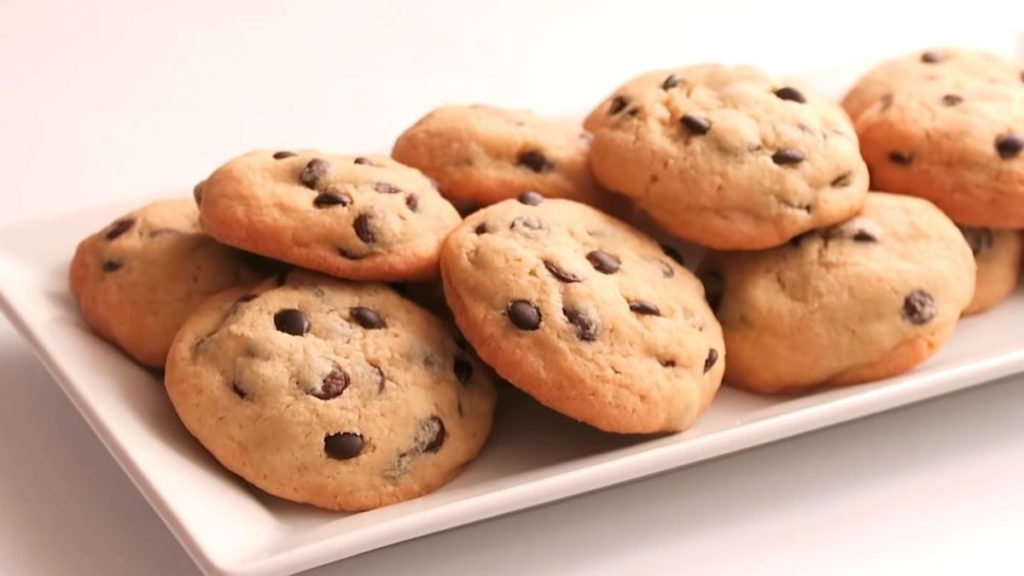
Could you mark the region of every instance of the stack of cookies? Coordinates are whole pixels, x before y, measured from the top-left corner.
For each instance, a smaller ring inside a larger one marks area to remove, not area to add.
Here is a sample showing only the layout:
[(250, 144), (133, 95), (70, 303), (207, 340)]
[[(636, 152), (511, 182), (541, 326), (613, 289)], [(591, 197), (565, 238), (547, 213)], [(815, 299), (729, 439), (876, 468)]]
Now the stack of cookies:
[(125, 215), (80, 243), (70, 269), (70, 285), (86, 323), (141, 364), (165, 370), (166, 390), (182, 423), (225, 467), (270, 494), (334, 510), (360, 511), (423, 495), (452, 479), (483, 447), (491, 427), (500, 378), (564, 415), (611, 433), (669, 433), (686, 429), (710, 406), (722, 381), (766, 394), (877, 380), (912, 368), (943, 346), (963, 313), (990, 307), (1014, 288), (1019, 272), (1024, 209), (1024, 86), (1018, 73), (992, 57), (945, 49), (886, 64), (864, 78), (841, 105), (749, 67), (705, 65), (642, 74), (613, 91), (580, 126), (489, 106), (446, 106), (431, 112), (398, 137), (391, 156), (346, 156), (311, 150), (258, 150), (228, 161), (194, 189), (194, 198), (160, 201)]

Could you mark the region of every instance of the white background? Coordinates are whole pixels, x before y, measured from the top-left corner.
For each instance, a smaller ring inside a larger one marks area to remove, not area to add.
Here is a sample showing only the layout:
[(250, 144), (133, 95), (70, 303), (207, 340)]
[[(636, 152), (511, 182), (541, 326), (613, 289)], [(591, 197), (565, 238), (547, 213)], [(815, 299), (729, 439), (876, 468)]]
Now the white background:
[[(649, 68), (711, 60), (753, 63), (781, 75), (859, 65), (933, 44), (964, 44), (1019, 57), (1017, 40), (1024, 31), (1024, 4), (1007, 2), (722, 2), (288, 2), (73, 2), (0, 0), (0, 225), (84, 206), (187, 189), (225, 159), (253, 147), (315, 147), (350, 152), (385, 150), (402, 128), (441, 102), (490, 102), (558, 114), (581, 113), (628, 76)], [(1022, 573), (1024, 561), (1024, 378), (1018, 378), (576, 499), (384, 549), (320, 569), (316, 574), (567, 574)], [(0, 574), (195, 574), (193, 565), (7, 323), (0, 318)]]

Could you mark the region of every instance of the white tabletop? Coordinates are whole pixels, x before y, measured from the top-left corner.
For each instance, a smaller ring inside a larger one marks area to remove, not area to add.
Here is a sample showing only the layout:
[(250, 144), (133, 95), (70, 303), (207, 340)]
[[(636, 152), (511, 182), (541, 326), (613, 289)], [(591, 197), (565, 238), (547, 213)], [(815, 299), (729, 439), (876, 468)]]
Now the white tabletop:
[[(383, 151), (404, 126), (440, 102), (491, 102), (558, 114), (580, 113), (626, 77), (644, 69), (705, 60), (746, 61), (785, 75), (860, 63), (933, 44), (967, 44), (1013, 56), (1024, 25), (1024, 7), (979, 0), (946, 13), (938, 3), (858, 2), (840, 6), (823, 2), (509, 2), (167, 2), (162, 7), (119, 0), (100, 3), (0, 0), (0, 226), (55, 211), (188, 188), (224, 159), (249, 148), (310, 146), (341, 151)], [(1021, 573), (1024, 527), (1024, 376), (575, 499), (405, 543), (321, 568), (315, 574), (582, 574)], [(197, 570), (5, 319), (0, 323), (0, 574), (195, 574)]]

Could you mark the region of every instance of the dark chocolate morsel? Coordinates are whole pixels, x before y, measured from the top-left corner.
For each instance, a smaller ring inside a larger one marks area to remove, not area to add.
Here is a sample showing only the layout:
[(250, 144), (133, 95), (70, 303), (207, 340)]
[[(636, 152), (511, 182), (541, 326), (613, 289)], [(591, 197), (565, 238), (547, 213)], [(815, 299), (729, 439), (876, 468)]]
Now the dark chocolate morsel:
[(313, 189), (316, 187), (318, 180), (329, 172), (330, 165), (326, 160), (315, 158), (308, 162), (301, 172), (299, 178), (301, 183), (307, 187)]
[(540, 311), (534, 303), (524, 300), (516, 300), (509, 303), (507, 307), (507, 314), (512, 323), (518, 328), (522, 330), (531, 331), (538, 329), (542, 320), (542, 316)]
[(534, 206), (538, 205), (542, 203), (544, 199), (542, 195), (534, 191), (527, 191), (520, 194), (516, 199), (521, 203), (527, 205)]
[(712, 347), (709, 351), (704, 363), (703, 372), (706, 373), (712, 369), (717, 362), (719, 355), (718, 351)]
[(613, 274), (619, 270), (621, 263), (620, 259), (616, 256), (602, 250), (595, 250), (590, 252), (586, 256), (587, 259), (596, 270), (605, 274)]
[(106, 230), (104, 234), (104, 238), (109, 241), (116, 239), (125, 233), (133, 227), (135, 223), (135, 218), (123, 218), (112, 223)]
[(304, 313), (297, 309), (290, 308), (279, 310), (274, 316), (274, 323), (277, 330), (294, 336), (301, 336), (307, 333), (310, 328), (310, 324)]
[(350, 318), (365, 329), (377, 329), (386, 328), (387, 324), (385, 320), (379, 313), (372, 309), (361, 306), (356, 306), (349, 309)]
[(906, 321), (913, 325), (924, 325), (931, 321), (937, 313), (937, 310), (933, 296), (925, 290), (919, 289), (914, 289), (905, 297), (903, 307), (902, 314)]
[(328, 434), (324, 436), (324, 452), (330, 458), (338, 460), (347, 460), (359, 456), (364, 446), (364, 441), (362, 436), (356, 433), (342, 432), (340, 433)]
[(567, 307), (563, 309), (563, 313), (568, 322), (575, 327), (575, 331), (578, 338), (583, 341), (593, 341), (597, 339), (598, 331), (597, 323), (587, 314), (579, 309)]

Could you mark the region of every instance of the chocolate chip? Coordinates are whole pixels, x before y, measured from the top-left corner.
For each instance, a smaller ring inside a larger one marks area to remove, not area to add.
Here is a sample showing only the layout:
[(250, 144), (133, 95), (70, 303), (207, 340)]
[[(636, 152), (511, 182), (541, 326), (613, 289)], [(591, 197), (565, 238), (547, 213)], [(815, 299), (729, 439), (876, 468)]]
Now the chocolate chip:
[(908, 166), (914, 162), (914, 155), (910, 153), (906, 153), (897, 151), (892, 151), (888, 156), (889, 161), (897, 165)]
[(779, 99), (803, 103), (807, 102), (805, 96), (798, 90), (792, 87), (787, 86), (778, 89), (774, 93)]
[(359, 215), (355, 220), (353, 226), (357, 237), (366, 244), (371, 244), (376, 241), (374, 232), (371, 228), (371, 215), (363, 213)]
[(669, 368), (677, 366), (675, 360), (669, 359), (665, 359), (667, 360), (659, 360), (659, 363), (664, 367)]
[(674, 270), (668, 262), (658, 261), (659, 265), (660, 265), (663, 277), (668, 278), (672, 278), (675, 274)]
[(679, 85), (680, 81), (678, 77), (671, 73), (663, 82), (660, 87), (664, 90), (669, 90)]
[(597, 339), (598, 331), (598, 327), (595, 321), (584, 312), (575, 308), (567, 307), (563, 309), (563, 313), (568, 322), (576, 328), (576, 336), (583, 341), (593, 341)]
[(104, 235), (104, 238), (109, 241), (116, 239), (125, 233), (133, 227), (135, 223), (135, 218), (123, 218), (112, 223), (107, 229)]
[(978, 256), (986, 252), (990, 249), (994, 239), (992, 230), (987, 228), (962, 227), (961, 231), (971, 248), (974, 255)]
[(283, 159), (296, 156), (296, 154), (292, 152), (288, 151), (278, 151), (273, 154), (273, 158), (277, 160)]
[(534, 230), (541, 230), (545, 228), (544, 224), (540, 219), (532, 217), (525, 217), (519, 216), (512, 221), (509, 228), (513, 230), (519, 230), (523, 229)]
[(459, 358), (455, 358), (454, 361), (453, 370), (459, 382), (464, 384), (468, 382), (472, 376), (473, 372), (473, 366), (469, 361)]
[(950, 93), (952, 94), (945, 94), (942, 98), (942, 103), (947, 106), (954, 106), (963, 102), (963, 97), (959, 95)]
[(324, 451), (327, 456), (333, 459), (340, 460), (347, 460), (359, 456), (364, 446), (364, 441), (362, 435), (355, 433), (343, 432), (341, 433), (327, 434), (324, 438)]
[(196, 184), (193, 189), (193, 194), (194, 200), (197, 206), (201, 206), (202, 199), (203, 187), (205, 183), (205, 179)]
[(660, 310), (658, 306), (649, 302), (641, 300), (634, 300), (628, 302), (629, 309), (636, 314), (660, 316)]
[(382, 369), (378, 366), (374, 364), (370, 364), (370, 366), (375, 372), (377, 376), (378, 389), (378, 393), (382, 393), (384, 391), (386, 384), (386, 378)]
[(527, 191), (520, 194), (517, 198), (519, 202), (526, 205), (535, 206), (540, 204), (544, 201), (544, 197), (540, 194), (534, 191)]
[(390, 183), (384, 182), (378, 182), (374, 184), (374, 190), (379, 193), (386, 194), (399, 194), (403, 192), (402, 189)]
[(545, 268), (558, 280), (565, 283), (574, 283), (582, 281), (581, 277), (573, 273), (563, 269), (553, 262), (545, 259), (544, 264)]
[(681, 117), (680, 121), (683, 127), (692, 134), (697, 135), (703, 135), (708, 133), (711, 128), (711, 122), (704, 118), (693, 115), (687, 114)]
[(257, 298), (258, 294), (253, 293), (249, 293), (241, 296), (235, 301), (235, 304), (241, 304), (249, 302)]
[(587, 259), (597, 271), (606, 274), (612, 274), (618, 271), (621, 264), (620, 259), (616, 256), (601, 250), (595, 250), (590, 252), (586, 256)]
[(853, 241), (858, 242), (869, 243), (878, 241), (877, 237), (872, 233), (866, 230), (861, 229), (855, 232), (853, 236)]
[(349, 309), (350, 318), (362, 327), (369, 330), (387, 328), (386, 322), (380, 314), (374, 310), (366, 307), (356, 306)]
[(413, 212), (418, 212), (419, 208), (419, 196), (414, 193), (410, 193), (406, 198), (405, 202), (407, 207)]
[(1024, 148), (1024, 138), (1014, 134), (999, 135), (995, 141), (995, 146), (999, 156), (1003, 159), (1009, 159), (1018, 156)]
[(481, 223), (474, 228), (474, 233), (478, 235), (482, 235), (483, 234), (488, 233), (488, 231), (486, 223)]
[(631, 117), (636, 117), (639, 113), (641, 108), (637, 107), (633, 107), (629, 109), (626, 111), (627, 115)]
[(921, 289), (913, 289), (905, 298), (903, 306), (902, 314), (905, 320), (914, 325), (924, 325), (931, 321), (935, 316), (937, 311), (933, 296), (929, 293)]
[(329, 374), (323, 379), (320, 390), (310, 393), (315, 397), (322, 400), (328, 400), (336, 397), (342, 394), (349, 384), (349, 376), (338, 364), (334, 364), (333, 368)]
[(517, 160), (517, 164), (525, 167), (537, 173), (541, 173), (548, 172), (554, 169), (555, 165), (541, 152), (537, 150), (530, 150), (520, 154)]
[(804, 161), (805, 157), (801, 151), (793, 149), (783, 149), (774, 153), (771, 158), (776, 165), (794, 165)]
[(621, 96), (615, 96), (612, 100), (609, 109), (609, 114), (612, 115), (618, 114), (620, 112), (625, 109), (629, 102), (625, 97)]
[(845, 172), (834, 179), (830, 184), (831, 187), (838, 188), (849, 186), (851, 184), (852, 176), (852, 172)]
[(509, 303), (507, 307), (507, 314), (512, 323), (518, 328), (522, 330), (532, 331), (538, 329), (541, 323), (542, 317), (540, 310), (531, 302), (524, 300), (516, 300)]
[(941, 62), (943, 60), (942, 56), (935, 52), (931, 51), (926, 51), (921, 56), (921, 62), (932, 64)]
[(123, 266), (122, 262), (115, 260), (105, 260), (102, 265), (102, 271), (108, 273), (113, 272), (119, 269)]
[(236, 396), (242, 399), (247, 399), (248, 393), (241, 387), (240, 383), (236, 380), (237, 381), (232, 381), (231, 387), (232, 391), (236, 394)]
[(318, 208), (325, 208), (333, 206), (346, 206), (350, 205), (352, 201), (350, 196), (343, 193), (326, 192), (318, 195), (313, 202), (314, 206)]
[(354, 159), (354, 164), (359, 165), (363, 165), (376, 166), (369, 158), (360, 156)]
[(425, 433), (426, 443), (419, 446), (421, 451), (427, 453), (436, 453), (440, 450), (444, 443), (447, 435), (445, 426), (442, 420), (436, 416), (432, 416), (421, 425)]
[(274, 323), (277, 330), (295, 336), (301, 336), (308, 332), (310, 328), (309, 322), (306, 316), (298, 309), (283, 309), (274, 314)]
[(673, 247), (666, 244), (660, 244), (660, 247), (663, 253), (668, 256), (674, 261), (681, 266), (685, 268), (685, 261), (682, 255), (678, 250)]
[(717, 362), (719, 355), (718, 351), (712, 347), (709, 351), (704, 363), (703, 372), (706, 373), (712, 369)]
[(322, 159), (314, 158), (308, 162), (301, 172), (299, 178), (302, 184), (311, 189), (315, 189), (317, 183), (320, 178), (326, 175), (329, 171), (330, 166), (328, 162)]

